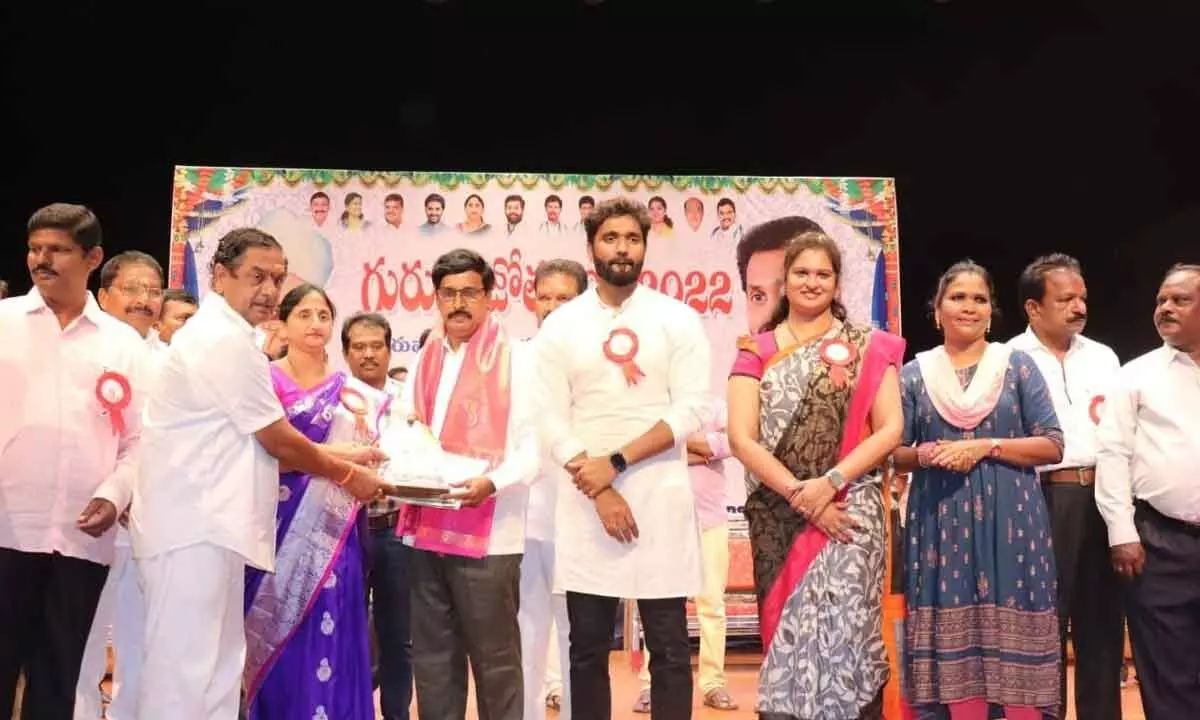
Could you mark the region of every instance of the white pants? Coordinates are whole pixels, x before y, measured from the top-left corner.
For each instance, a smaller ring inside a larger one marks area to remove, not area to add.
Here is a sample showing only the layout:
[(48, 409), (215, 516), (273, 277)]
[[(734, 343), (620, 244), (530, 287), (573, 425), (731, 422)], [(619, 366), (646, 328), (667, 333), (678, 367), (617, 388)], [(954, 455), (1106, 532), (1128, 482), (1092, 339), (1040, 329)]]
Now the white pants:
[(137, 716), (138, 720), (237, 720), (246, 647), (243, 612), (245, 560), (239, 554), (206, 542), (137, 561), (146, 599), (145, 650)]
[[(699, 670), (697, 684), (702, 694), (726, 687), (724, 669), (726, 650), (726, 633), (727, 625), (725, 597), (729, 560), (729, 542), (728, 523), (724, 523), (701, 531), (701, 550), (703, 562), (703, 582), (701, 592), (695, 599), (697, 615), (700, 631)], [(646, 651), (643, 665), (639, 675), (643, 690), (650, 689), (649, 655)]]
[(559, 720), (570, 720), (569, 660), (569, 626), (565, 596), (552, 594), (554, 571), (554, 544), (545, 540), (527, 539), (521, 569), (518, 620), (521, 637), (524, 684), (524, 720), (544, 720), (546, 713), (546, 685), (548, 681), (547, 664), (552, 625), (557, 629), (558, 649), (558, 669), (561, 674), (562, 698)]
[[(76, 696), (74, 720), (96, 720), (104, 716), (109, 720), (135, 720), (138, 686), (141, 671), (145, 620), (144, 601), (131, 549), (128, 545), (118, 545), (106, 584), (103, 591), (83, 658)], [(99, 687), (106, 669), (106, 651), (110, 636), (115, 658), (110, 704), (106, 716), (102, 710)]]

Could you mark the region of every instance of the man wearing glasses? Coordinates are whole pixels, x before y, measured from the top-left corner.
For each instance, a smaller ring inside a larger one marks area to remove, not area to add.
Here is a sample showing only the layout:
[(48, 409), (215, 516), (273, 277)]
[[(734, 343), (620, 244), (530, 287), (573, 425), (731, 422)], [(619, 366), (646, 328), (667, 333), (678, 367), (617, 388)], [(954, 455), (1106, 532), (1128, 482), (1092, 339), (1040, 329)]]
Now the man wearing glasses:
[(495, 720), (520, 719), (523, 712), (523, 686), (517, 609), (528, 490), (540, 466), (531, 407), (530, 362), (521, 345), (509, 343), (500, 319), (488, 309), (495, 278), (492, 267), (475, 251), (459, 249), (444, 254), (433, 264), (432, 275), (441, 320), (416, 358), (412, 379), (403, 386), (401, 404), (411, 421), (426, 425), (447, 452), (488, 460), (487, 471), (456, 485), (448, 496), (462, 501), (461, 510), (409, 506), (400, 521), (399, 534), (412, 549), (408, 567), (411, 595), (412, 662), (419, 717), (425, 720), (466, 717), (468, 659), (475, 682), (478, 716)]
[[(135, 716), (144, 620), (143, 600), (134, 565), (128, 532), (123, 521), (117, 528), (114, 559), (91, 628), (81, 667), (76, 693), (75, 717), (81, 720), (101, 717), (102, 711), (100, 685), (106, 670), (106, 652), (110, 628), (115, 659), (111, 698), (107, 716), (111, 720), (132, 720)], [(161, 315), (163, 302), (163, 272), (159, 263), (150, 255), (135, 250), (113, 256), (100, 270), (100, 287), (97, 296), (100, 307), (108, 314), (132, 327), (144, 339), (151, 351), (151, 360), (147, 370), (151, 373), (166, 347), (154, 327)]]

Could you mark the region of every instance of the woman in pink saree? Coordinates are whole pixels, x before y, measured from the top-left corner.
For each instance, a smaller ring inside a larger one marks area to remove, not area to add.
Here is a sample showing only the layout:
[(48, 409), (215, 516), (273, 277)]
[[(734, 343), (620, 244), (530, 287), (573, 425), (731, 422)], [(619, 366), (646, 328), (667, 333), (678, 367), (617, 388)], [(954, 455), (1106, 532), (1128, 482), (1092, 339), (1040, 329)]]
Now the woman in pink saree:
[(781, 304), (762, 334), (742, 340), (729, 383), (728, 434), (735, 455), (747, 468), (746, 516), (749, 523), (764, 654), (756, 706), (760, 719), (853, 720), (884, 717), (884, 689), (891, 674), (883, 634), (883, 585), (887, 528), (878, 469), (900, 441), (903, 425), (897, 369), (903, 360), (904, 341), (897, 336), (851, 324), (837, 298), (841, 268), (840, 251), (827, 235), (809, 232), (793, 239), (784, 256), (785, 284)]

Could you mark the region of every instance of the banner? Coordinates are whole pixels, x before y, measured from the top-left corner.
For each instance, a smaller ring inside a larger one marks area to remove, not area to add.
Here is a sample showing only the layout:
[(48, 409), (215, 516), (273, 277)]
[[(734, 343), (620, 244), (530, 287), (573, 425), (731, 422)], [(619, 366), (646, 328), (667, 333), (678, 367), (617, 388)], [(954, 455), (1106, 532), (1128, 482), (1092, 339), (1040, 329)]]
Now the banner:
[[(533, 277), (537, 265), (560, 257), (580, 261), (594, 278), (581, 221), (598, 202), (624, 195), (647, 204), (653, 218), (641, 283), (690, 305), (702, 318), (712, 346), (712, 389), (721, 398), (739, 337), (762, 324), (779, 300), (783, 249), (753, 230), (768, 221), (786, 217), (803, 218), (835, 239), (843, 255), (841, 295), (852, 319), (900, 332), (898, 229), (894, 180), (879, 178), (821, 178), (444, 173), (177, 167), (174, 179), (170, 284), (203, 296), (209, 287), (209, 264), (220, 237), (236, 227), (255, 226), (277, 237), (288, 255), (290, 276), (284, 291), (305, 281), (326, 287), (341, 320), (359, 311), (380, 312), (393, 326), (392, 366), (412, 366), (420, 333), (432, 325), (436, 310), (431, 272), (438, 255), (457, 247), (473, 248), (491, 262), (497, 277), (491, 303), (515, 338), (535, 334)], [(730, 505), (737, 510), (745, 497), (740, 466), (729, 462)], [(341, 362), (340, 340), (336, 332), (328, 352)]]

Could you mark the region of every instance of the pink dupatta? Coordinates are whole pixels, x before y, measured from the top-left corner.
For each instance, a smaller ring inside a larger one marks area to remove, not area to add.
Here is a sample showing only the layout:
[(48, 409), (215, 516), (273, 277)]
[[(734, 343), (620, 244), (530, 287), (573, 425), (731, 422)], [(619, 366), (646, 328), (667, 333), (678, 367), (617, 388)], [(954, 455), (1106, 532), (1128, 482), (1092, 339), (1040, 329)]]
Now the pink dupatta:
[[(857, 447), (868, 434), (868, 423), (872, 406), (886, 370), (890, 366), (899, 366), (902, 362), (905, 343), (903, 338), (877, 330), (872, 332), (848, 409), (838, 456), (839, 461)], [(764, 648), (770, 646), (786, 603), (814, 560), (829, 542), (829, 537), (810, 523), (795, 539), (786, 561), (760, 608), (760, 634)], [(843, 500), (849, 489), (849, 483), (835, 496), (834, 502)]]
[[(448, 452), (487, 460), (492, 470), (504, 459), (511, 402), (511, 347), (501, 324), (494, 314), (489, 313), (483, 324), (466, 344), (464, 361), (446, 410), (446, 416), (439, 438), (442, 448)], [(397, 527), (397, 536), (412, 536), (414, 548), (464, 557), (481, 558), (487, 556), (496, 503), (493, 496), (477, 507), (454, 510), (406, 505)], [(444, 331), (437, 326), (429, 338), (414, 374), (414, 411), (420, 421), (431, 427), (435, 399), (445, 358)]]

